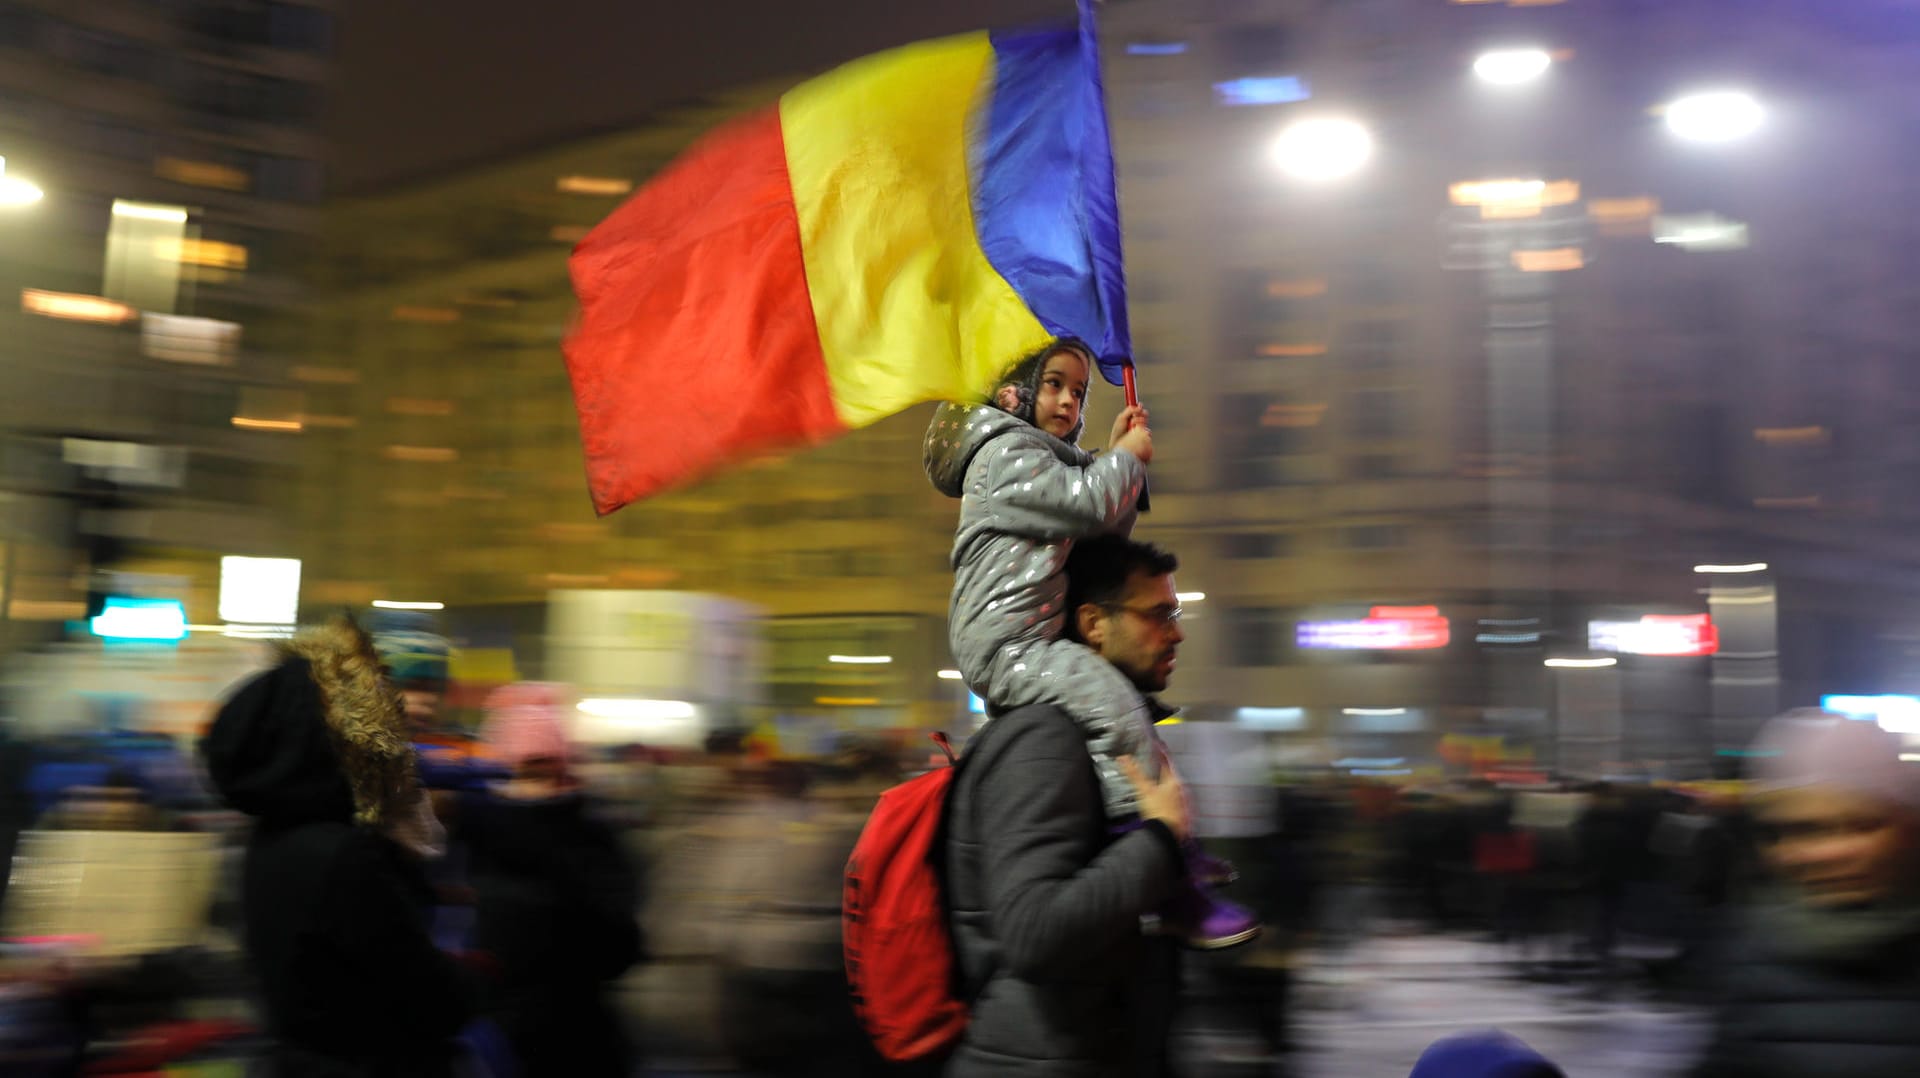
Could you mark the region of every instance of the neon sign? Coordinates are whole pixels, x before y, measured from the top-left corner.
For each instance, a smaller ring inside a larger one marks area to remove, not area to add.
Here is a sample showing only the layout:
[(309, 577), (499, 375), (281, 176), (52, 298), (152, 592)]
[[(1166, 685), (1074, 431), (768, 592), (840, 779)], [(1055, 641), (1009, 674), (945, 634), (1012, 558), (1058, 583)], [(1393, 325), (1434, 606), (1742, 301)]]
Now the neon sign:
[(1637, 621), (1609, 621), (1597, 620), (1589, 622), (1589, 646), (1593, 651), (1660, 657), (1698, 657), (1716, 654), (1719, 649), (1719, 631), (1707, 613), (1688, 615), (1645, 615)]
[(1450, 622), (1433, 606), (1407, 607), (1379, 606), (1373, 608), (1366, 619), (1337, 621), (1304, 621), (1297, 624), (1296, 645), (1304, 649), (1337, 650), (1427, 650), (1445, 648), (1450, 642)]

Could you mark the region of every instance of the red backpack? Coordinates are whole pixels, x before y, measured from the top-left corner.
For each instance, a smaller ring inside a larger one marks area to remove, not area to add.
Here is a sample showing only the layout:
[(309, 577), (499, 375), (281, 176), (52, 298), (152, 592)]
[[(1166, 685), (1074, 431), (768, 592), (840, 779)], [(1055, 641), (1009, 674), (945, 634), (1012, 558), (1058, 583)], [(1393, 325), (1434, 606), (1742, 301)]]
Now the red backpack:
[(935, 859), (940, 856), (943, 811), (956, 771), (952, 749), (944, 734), (934, 735), (950, 763), (883, 792), (866, 822), (846, 866), (843, 899), (843, 942), (846, 968), (854, 1009), (877, 1051), (889, 1061), (904, 1062), (930, 1056), (957, 1042), (968, 1021), (968, 1005), (955, 995), (955, 956), (947, 922), (947, 909)]

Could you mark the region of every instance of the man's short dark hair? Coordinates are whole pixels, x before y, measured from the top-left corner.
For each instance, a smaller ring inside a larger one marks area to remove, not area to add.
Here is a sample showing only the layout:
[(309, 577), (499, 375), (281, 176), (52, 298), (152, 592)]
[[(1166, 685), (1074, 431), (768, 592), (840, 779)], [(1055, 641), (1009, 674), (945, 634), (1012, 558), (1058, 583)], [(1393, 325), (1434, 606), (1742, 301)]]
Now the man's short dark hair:
[(1067, 587), (1066, 608), (1068, 633), (1077, 637), (1077, 610), (1087, 604), (1110, 606), (1122, 602), (1131, 576), (1142, 572), (1151, 577), (1165, 576), (1178, 570), (1178, 560), (1175, 555), (1154, 545), (1114, 535), (1106, 535), (1076, 542), (1066, 565)]

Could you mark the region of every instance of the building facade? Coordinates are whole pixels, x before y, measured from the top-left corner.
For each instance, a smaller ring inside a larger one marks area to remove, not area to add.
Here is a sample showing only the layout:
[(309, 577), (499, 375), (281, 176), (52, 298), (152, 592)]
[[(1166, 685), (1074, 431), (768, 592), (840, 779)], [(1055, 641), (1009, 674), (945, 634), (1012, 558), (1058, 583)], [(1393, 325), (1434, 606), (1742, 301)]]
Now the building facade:
[[(305, 260), (322, 191), (321, 103), (333, 42), (333, 5), (326, 0), (183, 0), (65, 5), (37, 0), (0, 2), (0, 151), (14, 196), (0, 211), (0, 432), (0, 482), (6, 493), (5, 611), (10, 645), (47, 639), (87, 612), (88, 596), (131, 585), (186, 602), (191, 621), (214, 621), (220, 556), (289, 554), (292, 535), (269, 505), (296, 480), (300, 405), (287, 376), (300, 336), (299, 306), (306, 296)], [(42, 197), (19, 196), (27, 181)]]

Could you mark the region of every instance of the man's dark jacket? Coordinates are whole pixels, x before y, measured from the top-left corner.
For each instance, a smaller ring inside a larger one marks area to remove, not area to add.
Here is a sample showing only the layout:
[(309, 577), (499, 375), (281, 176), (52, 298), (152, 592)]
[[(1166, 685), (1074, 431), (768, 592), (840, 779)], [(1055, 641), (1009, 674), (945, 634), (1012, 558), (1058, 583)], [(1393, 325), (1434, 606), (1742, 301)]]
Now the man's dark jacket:
[(1105, 817), (1098, 779), (1082, 733), (1063, 712), (1042, 705), (1015, 710), (993, 720), (968, 749), (948, 802), (945, 883), (963, 990), (973, 996), (972, 1019), (948, 1069), (949, 1078), (1000, 1076), (1159, 1078), (1169, 1073), (1167, 1058), (1177, 979), (1177, 952), (1169, 937), (1142, 935), (1141, 916), (1159, 908), (1178, 886), (1183, 864), (1173, 833), (1157, 820), (1117, 835)]

